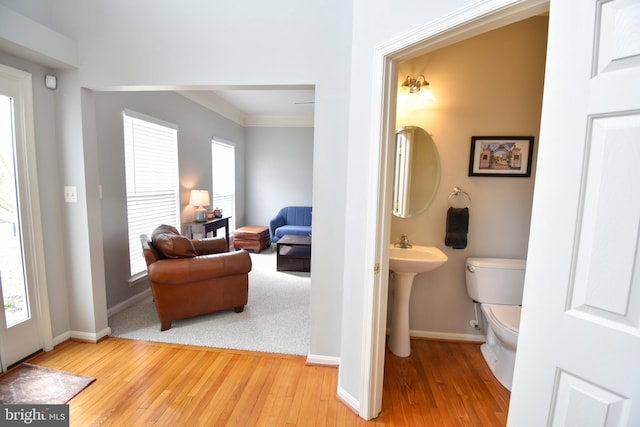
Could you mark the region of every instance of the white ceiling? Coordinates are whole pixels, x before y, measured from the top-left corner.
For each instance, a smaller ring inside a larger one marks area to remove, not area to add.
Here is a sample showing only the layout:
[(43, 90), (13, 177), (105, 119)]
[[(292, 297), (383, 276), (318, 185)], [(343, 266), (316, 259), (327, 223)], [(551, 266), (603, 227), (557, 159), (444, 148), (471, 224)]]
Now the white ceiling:
[(315, 92), (314, 86), (304, 85), (260, 87), (234, 87), (214, 88), (206, 90), (185, 90), (177, 92), (185, 97), (206, 107), (229, 119), (247, 127), (258, 126), (268, 127), (272, 126), (301, 127), (313, 127)]

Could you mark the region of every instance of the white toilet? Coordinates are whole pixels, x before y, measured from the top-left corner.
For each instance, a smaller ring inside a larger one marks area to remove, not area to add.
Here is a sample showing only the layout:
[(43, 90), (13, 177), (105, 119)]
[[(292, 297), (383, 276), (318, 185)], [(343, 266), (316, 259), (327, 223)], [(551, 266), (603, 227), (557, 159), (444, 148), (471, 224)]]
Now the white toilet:
[(507, 389), (511, 390), (519, 328), (526, 263), (526, 260), (497, 258), (483, 258), (471, 257), (466, 260), (465, 271), (467, 291), (471, 299), (480, 304), (482, 312), (486, 321), (486, 343), (481, 345), (481, 350), (485, 360), (495, 376)]

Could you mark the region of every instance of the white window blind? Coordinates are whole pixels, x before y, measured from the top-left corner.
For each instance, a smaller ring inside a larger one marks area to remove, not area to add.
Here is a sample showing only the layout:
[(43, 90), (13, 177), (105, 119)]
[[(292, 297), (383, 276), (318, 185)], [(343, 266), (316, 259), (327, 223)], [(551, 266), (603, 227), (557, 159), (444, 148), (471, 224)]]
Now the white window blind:
[(212, 144), (212, 207), (223, 209), (223, 216), (232, 216), (229, 220), (229, 226), (230, 230), (235, 230), (235, 146), (231, 143), (213, 139)]
[(180, 228), (178, 155), (177, 142), (177, 126), (130, 110), (125, 110), (123, 114), (126, 180), (126, 188), (129, 246), (130, 270), (132, 278), (146, 272), (146, 265), (142, 251), (140, 235), (145, 233), (149, 236), (158, 225), (165, 224)]

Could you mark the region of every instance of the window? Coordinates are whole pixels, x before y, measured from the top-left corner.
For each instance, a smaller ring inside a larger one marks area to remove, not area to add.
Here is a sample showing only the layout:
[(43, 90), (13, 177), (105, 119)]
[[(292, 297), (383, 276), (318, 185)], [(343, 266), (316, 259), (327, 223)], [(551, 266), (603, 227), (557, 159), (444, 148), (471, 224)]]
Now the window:
[(177, 126), (130, 110), (125, 110), (123, 114), (126, 180), (126, 188), (129, 246), (130, 272), (133, 280), (146, 273), (146, 265), (142, 251), (140, 240), (140, 234), (150, 235), (158, 225), (165, 224), (180, 228), (178, 157), (177, 142)]
[(229, 226), (230, 230), (235, 230), (235, 219), (234, 215), (235, 209), (235, 146), (231, 143), (213, 139), (212, 142), (212, 194), (212, 208), (222, 208), (224, 216), (232, 216), (229, 220)]

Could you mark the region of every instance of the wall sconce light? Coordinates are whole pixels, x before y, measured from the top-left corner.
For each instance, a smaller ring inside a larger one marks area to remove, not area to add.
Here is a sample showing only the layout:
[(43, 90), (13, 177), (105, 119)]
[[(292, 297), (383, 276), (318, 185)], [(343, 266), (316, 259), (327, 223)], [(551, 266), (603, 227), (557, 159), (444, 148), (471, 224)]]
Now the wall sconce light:
[(423, 86), (426, 89), (429, 85), (424, 76), (425, 75), (421, 75), (416, 78), (409, 76), (408, 75), (406, 79), (401, 86), (409, 88), (409, 93), (415, 93), (420, 91)]
[(209, 206), (210, 204), (209, 192), (206, 190), (191, 190), (190, 199), (189, 204), (197, 207), (194, 216), (194, 222), (207, 222), (207, 213), (203, 206)]

